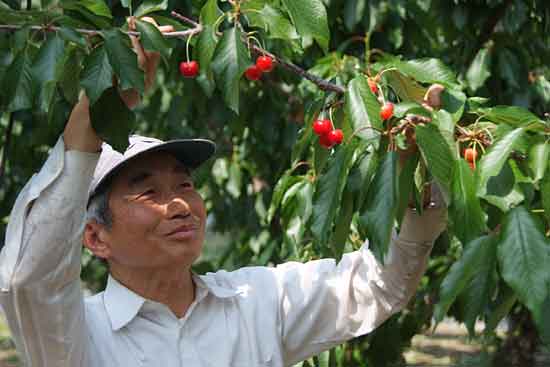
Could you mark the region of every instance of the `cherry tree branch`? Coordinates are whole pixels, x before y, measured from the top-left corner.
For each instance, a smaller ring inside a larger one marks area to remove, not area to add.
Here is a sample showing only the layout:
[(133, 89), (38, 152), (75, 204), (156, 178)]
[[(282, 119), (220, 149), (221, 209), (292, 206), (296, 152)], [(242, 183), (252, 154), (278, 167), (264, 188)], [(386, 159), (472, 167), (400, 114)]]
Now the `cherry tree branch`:
[[(346, 91), (342, 86), (332, 83), (317, 76), (290, 62), (284, 60), (262, 48), (256, 45), (250, 45), (250, 48), (256, 52), (269, 56), (277, 63), (286, 69), (315, 84), (320, 90), (334, 92), (338, 94), (342, 94)], [(172, 10), (171, 15), (176, 18), (186, 23), (190, 24), (193, 28), (188, 30), (162, 33), (163, 36), (169, 38), (182, 38), (191, 36), (199, 33), (203, 30), (203, 26), (194, 20), (180, 14)], [(49, 31), (59, 31), (62, 27), (52, 26), (31, 26), (30, 28), (34, 30)], [(100, 35), (102, 31), (78, 28), (74, 31), (91, 36)], [(23, 27), (19, 25), (0, 25), (0, 31), (5, 30), (16, 30)], [(134, 31), (124, 31), (125, 35), (140, 36), (140, 32)]]

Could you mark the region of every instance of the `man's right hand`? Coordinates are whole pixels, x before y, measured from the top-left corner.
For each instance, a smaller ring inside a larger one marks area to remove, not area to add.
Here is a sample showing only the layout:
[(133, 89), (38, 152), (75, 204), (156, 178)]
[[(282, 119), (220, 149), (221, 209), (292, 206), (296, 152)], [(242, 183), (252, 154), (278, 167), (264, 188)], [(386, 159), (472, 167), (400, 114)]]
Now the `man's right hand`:
[[(98, 152), (101, 147), (102, 141), (96, 133), (91, 124), (89, 108), (89, 100), (83, 91), (79, 100), (72, 111), (67, 124), (63, 133), (65, 145), (67, 150), (76, 150), (86, 152)], [(159, 52), (146, 52), (136, 36), (130, 36), (133, 47), (137, 54), (138, 62), (139, 67), (144, 71), (145, 77), (145, 92), (152, 87), (160, 57)], [(119, 92), (121, 97), (130, 110), (139, 104), (140, 98), (139, 93), (134, 89)], [(151, 18), (145, 17), (141, 19), (156, 26), (160, 32), (171, 32), (174, 30), (172, 26), (160, 26)], [(135, 30), (135, 18), (129, 18), (128, 22), (130, 30)]]

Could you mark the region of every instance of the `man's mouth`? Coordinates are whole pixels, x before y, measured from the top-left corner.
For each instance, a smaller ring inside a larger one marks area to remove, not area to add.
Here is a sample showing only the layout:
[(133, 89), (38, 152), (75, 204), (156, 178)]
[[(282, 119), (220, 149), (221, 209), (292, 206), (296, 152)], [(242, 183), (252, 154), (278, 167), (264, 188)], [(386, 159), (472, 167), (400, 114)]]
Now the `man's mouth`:
[(199, 228), (198, 224), (185, 224), (187, 225), (183, 225), (179, 226), (166, 234), (167, 237), (174, 239), (188, 239), (194, 237), (196, 233)]

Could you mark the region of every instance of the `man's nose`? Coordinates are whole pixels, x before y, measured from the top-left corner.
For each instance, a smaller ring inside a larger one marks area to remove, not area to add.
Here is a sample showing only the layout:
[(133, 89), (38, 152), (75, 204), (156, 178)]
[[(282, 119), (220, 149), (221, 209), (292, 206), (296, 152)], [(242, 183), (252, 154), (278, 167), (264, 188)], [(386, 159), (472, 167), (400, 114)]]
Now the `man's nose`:
[(177, 194), (173, 194), (170, 198), (167, 203), (167, 217), (171, 219), (179, 216), (183, 217), (187, 217), (191, 212), (189, 203), (183, 198)]

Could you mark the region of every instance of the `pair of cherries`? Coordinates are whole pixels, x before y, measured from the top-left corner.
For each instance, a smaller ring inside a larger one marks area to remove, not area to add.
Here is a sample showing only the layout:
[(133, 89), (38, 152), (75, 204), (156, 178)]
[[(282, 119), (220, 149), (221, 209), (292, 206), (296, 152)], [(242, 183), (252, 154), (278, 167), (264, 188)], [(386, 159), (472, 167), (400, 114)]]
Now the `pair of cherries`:
[(334, 129), (332, 123), (329, 119), (316, 119), (313, 124), (313, 130), (319, 137), (319, 144), (323, 147), (328, 149), (333, 147), (334, 145), (338, 145), (342, 143), (344, 135), (341, 129)]
[(246, 69), (245, 75), (248, 80), (255, 81), (260, 79), (263, 73), (271, 72), (274, 67), (273, 59), (267, 55), (263, 55), (258, 57), (255, 64)]

